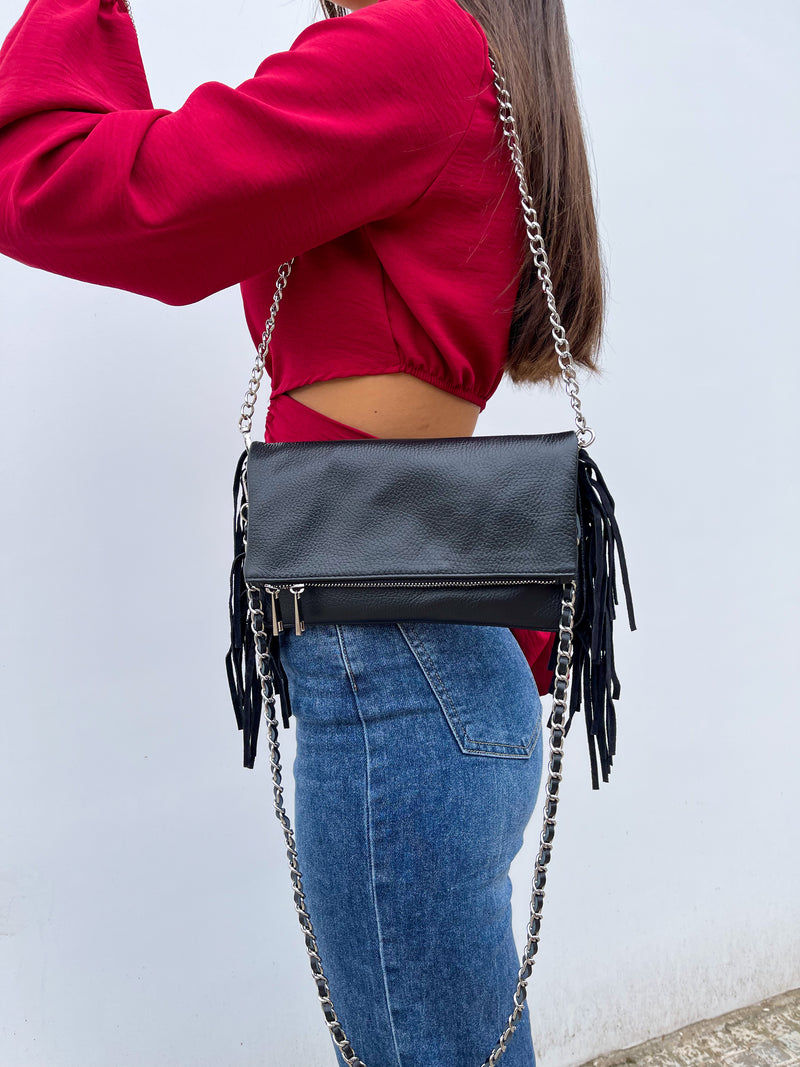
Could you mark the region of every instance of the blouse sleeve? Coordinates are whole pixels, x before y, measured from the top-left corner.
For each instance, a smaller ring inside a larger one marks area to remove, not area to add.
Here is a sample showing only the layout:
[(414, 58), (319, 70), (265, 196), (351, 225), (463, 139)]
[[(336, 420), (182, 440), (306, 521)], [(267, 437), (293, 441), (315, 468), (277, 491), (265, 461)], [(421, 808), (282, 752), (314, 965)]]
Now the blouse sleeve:
[(25, 264), (80, 280), (130, 291), (173, 305), (190, 304), (371, 221), (397, 213), (422, 195), (444, 167), (471, 122), (484, 68), (483, 41), (474, 27), (450, 13), (433, 27), (417, 14), (431, 5), (408, 0), (372, 3), (343, 17), (312, 23), (288, 49), (266, 57), (253, 77), (235, 88), (213, 81), (198, 86), (175, 112), (153, 107), (132, 21), (116, 0), (31, 0), (0, 49), (0, 252)]

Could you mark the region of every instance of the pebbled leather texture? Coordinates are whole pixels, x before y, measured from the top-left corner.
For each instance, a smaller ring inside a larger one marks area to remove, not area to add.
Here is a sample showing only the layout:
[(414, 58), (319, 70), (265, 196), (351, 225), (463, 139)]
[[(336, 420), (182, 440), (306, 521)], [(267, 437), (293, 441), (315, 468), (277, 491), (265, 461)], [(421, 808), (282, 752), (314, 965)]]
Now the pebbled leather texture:
[[(574, 431), (549, 434), (417, 439), (359, 439), (316, 442), (253, 442), (247, 457), (248, 524), (244, 574), (246, 582), (308, 583), (302, 594), (302, 616), (307, 623), (432, 620), (455, 621), (555, 630), (558, 626), (562, 583), (577, 576), (577, 490), (578, 444)], [(313, 586), (314, 581), (383, 581), (453, 582), (450, 588), (421, 587), (381, 588)], [(281, 616), (288, 622), (292, 617), (293, 594), (280, 591)], [(477, 587), (456, 583), (486, 579), (509, 580), (505, 585)], [(513, 584), (524, 578), (542, 579), (541, 584)]]

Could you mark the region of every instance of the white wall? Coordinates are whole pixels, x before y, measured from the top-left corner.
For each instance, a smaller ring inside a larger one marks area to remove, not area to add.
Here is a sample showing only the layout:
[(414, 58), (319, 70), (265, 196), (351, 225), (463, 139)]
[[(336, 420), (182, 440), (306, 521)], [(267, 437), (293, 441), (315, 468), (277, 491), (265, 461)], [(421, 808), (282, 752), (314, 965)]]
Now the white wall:
[[(599, 438), (592, 449), (618, 502), (640, 630), (618, 625), (619, 746), (611, 782), (593, 794), (581, 724), (568, 740), (561, 812), (547, 892), (542, 947), (530, 988), (540, 1067), (563, 1067), (800, 984), (800, 903), (798, 899), (797, 530), (794, 457), (797, 386), (797, 8), (787, 0), (755, 8), (739, 0), (661, 3), (573, 0), (568, 9), (597, 171), (601, 224), (613, 282), (604, 382), (586, 382), (583, 403)], [(184, 309), (52, 276), (0, 258), (0, 473), (3, 503), (0, 560), (0, 1062), (16, 1067), (212, 1067), (274, 1063), (329, 1067), (334, 1063), (296, 923), (280, 832), (272, 814), (268, 762), (245, 771), (224, 675), (232, 474), (240, 448), (235, 422), (253, 355), (235, 287)], [(312, 2), (275, 5), (136, 0), (135, 14), (155, 104), (176, 108), (201, 80), (244, 81), (267, 53), (285, 48), (313, 16)], [(503, 387), (479, 421), (479, 432), (537, 432), (571, 425), (565, 398)], [(540, 815), (514, 868), (517, 931), (522, 937)], [(5, 34), (22, 10), (21, 0), (0, 0), (0, 31)], [(286, 766), (292, 761), (292, 731), (283, 735)]]

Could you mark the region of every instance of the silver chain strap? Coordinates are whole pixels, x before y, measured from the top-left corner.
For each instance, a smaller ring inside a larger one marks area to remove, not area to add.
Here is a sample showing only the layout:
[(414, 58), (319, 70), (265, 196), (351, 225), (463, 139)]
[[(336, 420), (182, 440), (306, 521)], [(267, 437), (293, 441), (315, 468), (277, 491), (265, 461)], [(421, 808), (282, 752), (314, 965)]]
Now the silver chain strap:
[[(504, 78), (498, 71), (490, 50), (489, 57), (495, 76), (494, 84), (497, 92), (504, 135), (508, 142), (519, 184), (526, 229), (538, 276), (550, 312), (549, 319), (562, 378), (575, 415), (576, 433), (580, 445), (587, 448), (595, 439), (594, 431), (588, 427), (582, 413), (576, 369), (567, 337), (556, 306), (548, 259), (536, 210), (528, 190), (523, 161), (516, 132), (516, 124)], [(239, 427), (249, 451), (251, 441), (252, 418), (281, 296), (294, 262), (294, 257), (279, 267), (276, 291), (259, 348), (239, 420)]]
[(276, 288), (268, 319), (259, 346), (255, 363), (239, 418), (239, 427), (249, 452), (251, 441), (252, 419), (259, 389), (265, 368), (265, 359), (269, 346), (281, 297), (294, 263), (294, 257), (291, 260), (282, 264), (279, 270)]
[(133, 18), (132, 12), (129, 0), (120, 0), (121, 5), (129, 16), (132, 23), (138, 39), (138, 31), (136, 28), (135, 22)]
[(490, 51), (489, 59), (496, 78), (494, 84), (499, 98), (501, 119), (518, 178), (527, 233), (537, 272), (550, 314), (551, 331), (565, 388), (575, 414), (578, 441), (583, 447), (587, 447), (595, 440), (595, 434), (587, 425), (581, 409), (576, 371), (568, 340), (557, 309), (553, 290), (548, 257), (545, 248), (537, 213), (528, 190), (522, 157), (516, 133), (516, 124), (504, 78), (498, 71)]

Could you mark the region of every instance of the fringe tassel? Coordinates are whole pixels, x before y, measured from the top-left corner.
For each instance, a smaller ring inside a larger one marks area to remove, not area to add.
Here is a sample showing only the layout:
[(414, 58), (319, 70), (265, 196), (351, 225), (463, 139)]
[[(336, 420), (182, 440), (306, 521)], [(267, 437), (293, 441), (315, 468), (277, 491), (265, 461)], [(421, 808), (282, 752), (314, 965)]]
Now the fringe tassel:
[[(230, 573), (229, 592), (230, 646), (225, 658), (226, 672), (238, 729), (243, 731), (243, 766), (250, 769), (254, 767), (261, 713), (263, 705), (260, 681), (256, 667), (255, 642), (249, 618), (247, 587), (244, 578), (244, 563), (246, 527), (241, 515), (241, 506), (244, 499), (244, 483), (247, 452), (243, 451), (237, 463), (233, 486), (234, 518), (233, 526), (234, 542), (234, 557)], [(277, 693), (280, 699), (283, 725), (288, 728), (291, 712), (287, 679), (280, 658), (279, 638), (271, 634), (267, 651)]]
[[(636, 629), (629, 579), (620, 532), (614, 514), (614, 501), (598, 468), (582, 446), (578, 451), (578, 516), (579, 530), (578, 571), (573, 639), (572, 682), (568, 717), (565, 727), (565, 736), (576, 712), (583, 706), (590, 756), (593, 789), (599, 789), (598, 760), (603, 781), (607, 783), (616, 749), (616, 715), (613, 701), (619, 698), (621, 686), (615, 670), (613, 647), (613, 622), (618, 601), (616, 582), (615, 551), (618, 555), (630, 629)], [(558, 648), (559, 641), (555, 641), (547, 669), (555, 670)], [(555, 676), (548, 692), (554, 693)]]

